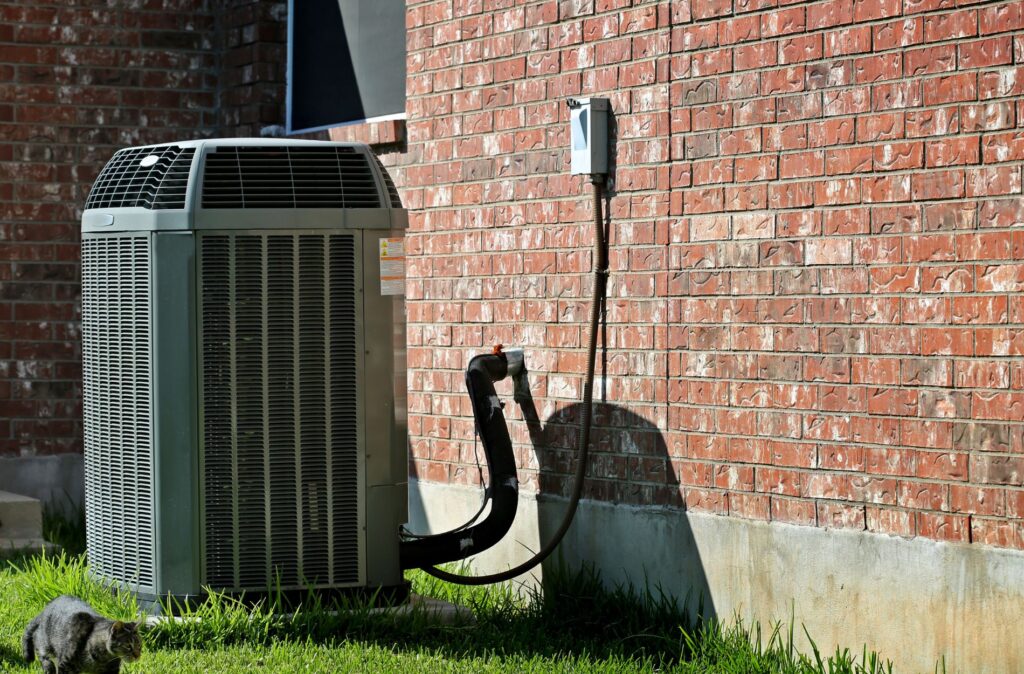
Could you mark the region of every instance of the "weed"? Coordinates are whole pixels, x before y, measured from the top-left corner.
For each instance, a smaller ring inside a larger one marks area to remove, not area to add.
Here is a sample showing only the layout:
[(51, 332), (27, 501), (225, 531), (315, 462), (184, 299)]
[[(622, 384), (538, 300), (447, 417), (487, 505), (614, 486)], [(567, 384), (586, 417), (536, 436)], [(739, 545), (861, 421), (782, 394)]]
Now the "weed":
[(27, 602), (40, 608), (53, 598), (65, 594), (79, 597), (89, 603), (100, 613), (118, 619), (133, 620), (140, 614), (138, 602), (134, 594), (97, 580), (90, 575), (84, 556), (68, 554), (63, 551), (52, 555), (42, 554), (12, 563), (12, 567), (20, 569), (19, 576), (24, 588), (24, 596)]

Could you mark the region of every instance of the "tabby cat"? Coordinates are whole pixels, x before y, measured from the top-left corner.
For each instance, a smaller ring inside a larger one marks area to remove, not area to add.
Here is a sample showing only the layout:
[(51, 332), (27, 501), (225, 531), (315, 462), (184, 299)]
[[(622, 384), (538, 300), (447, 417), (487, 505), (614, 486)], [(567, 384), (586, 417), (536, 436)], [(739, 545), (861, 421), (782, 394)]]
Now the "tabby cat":
[(45, 674), (118, 674), (122, 660), (135, 660), (141, 655), (141, 642), (138, 631), (138, 624), (110, 620), (100, 615), (87, 603), (76, 597), (64, 595), (51, 601), (31, 622), (26, 629), (22, 641), (23, 656), (27, 662), (38, 659)]

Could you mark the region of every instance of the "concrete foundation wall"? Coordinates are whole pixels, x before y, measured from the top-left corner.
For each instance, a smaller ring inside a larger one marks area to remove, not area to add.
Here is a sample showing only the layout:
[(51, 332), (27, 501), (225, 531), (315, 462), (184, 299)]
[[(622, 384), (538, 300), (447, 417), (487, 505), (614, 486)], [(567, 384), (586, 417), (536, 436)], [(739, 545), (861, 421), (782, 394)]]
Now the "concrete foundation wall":
[(47, 507), (65, 509), (82, 507), (84, 500), (84, 477), (83, 456), (79, 454), (63, 454), (63, 455), (29, 457), (0, 457), (0, 491), (5, 491), (38, 499)]
[[(705, 612), (727, 620), (737, 616), (763, 624), (795, 617), (803, 648), (808, 646), (798, 626), (802, 623), (824, 653), (839, 646), (857, 650), (864, 644), (895, 662), (897, 672), (933, 672), (935, 663), (945, 656), (946, 672), (969, 674), (1024, 672), (1024, 643), (1019, 630), (1024, 601), (1024, 554), (1016, 551), (919, 539), (912, 540), (872, 533), (779, 524), (665, 509), (615, 506), (585, 501), (559, 552), (570, 565), (593, 561), (607, 582), (648, 582), (679, 598), (689, 597), (691, 611), (702, 594)], [(525, 495), (512, 533), (473, 563), (475, 572), (495, 571), (526, 559), (557, 526), (565, 506), (562, 500), (539, 502)], [(461, 523), (479, 508), (479, 490), (414, 480), (410, 489), (410, 515), (414, 532), (439, 531)]]

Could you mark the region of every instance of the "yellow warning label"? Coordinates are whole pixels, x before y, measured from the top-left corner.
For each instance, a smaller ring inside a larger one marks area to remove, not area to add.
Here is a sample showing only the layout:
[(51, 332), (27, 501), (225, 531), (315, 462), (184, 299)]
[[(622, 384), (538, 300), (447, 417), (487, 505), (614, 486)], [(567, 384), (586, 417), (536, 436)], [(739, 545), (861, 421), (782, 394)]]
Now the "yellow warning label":
[(379, 240), (380, 279), (381, 295), (405, 295), (405, 255), (404, 238), (383, 238)]

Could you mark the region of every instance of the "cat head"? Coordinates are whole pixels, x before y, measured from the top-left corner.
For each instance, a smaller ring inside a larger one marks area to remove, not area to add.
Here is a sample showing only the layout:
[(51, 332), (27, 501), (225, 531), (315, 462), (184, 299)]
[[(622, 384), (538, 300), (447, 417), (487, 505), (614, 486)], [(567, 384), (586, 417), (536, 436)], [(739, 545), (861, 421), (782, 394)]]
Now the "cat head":
[(142, 645), (138, 629), (138, 623), (127, 623), (120, 621), (115, 621), (111, 625), (108, 648), (112, 655), (131, 661), (140, 658)]

